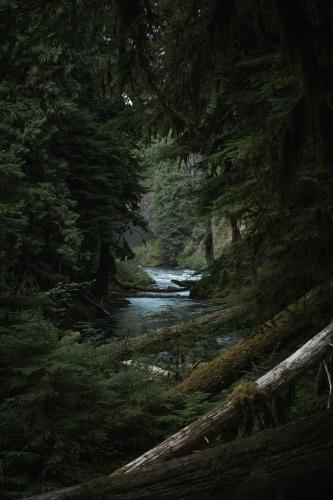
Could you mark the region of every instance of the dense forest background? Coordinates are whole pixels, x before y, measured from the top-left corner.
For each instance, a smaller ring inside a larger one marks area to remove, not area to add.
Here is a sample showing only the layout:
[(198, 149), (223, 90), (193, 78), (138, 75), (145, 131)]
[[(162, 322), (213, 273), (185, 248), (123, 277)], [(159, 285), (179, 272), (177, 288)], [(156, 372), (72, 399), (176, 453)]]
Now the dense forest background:
[[(161, 0), (157, 1), (127, 0), (0, 0), (0, 318), (0, 492), (8, 499), (46, 492), (108, 474), (219, 404), (225, 404), (236, 382), (252, 382), (308, 341), (332, 320), (333, 226), (333, 57), (333, 14), (331, 2), (302, 0), (287, 3), (280, 0)], [(133, 342), (116, 339), (113, 348), (96, 348), (101, 333), (91, 321), (99, 317), (112, 315), (115, 304), (123, 303), (126, 289), (147, 289), (154, 286), (138, 266), (180, 266), (200, 270), (203, 278), (191, 285), (191, 297), (211, 301), (215, 321), (182, 323), (183, 334)], [(331, 386), (332, 356), (327, 357), (324, 365), (319, 358), (283, 398), (284, 410), (277, 403), (269, 416), (250, 418), (244, 409), (243, 429), (218, 435), (215, 444), (276, 427), (301, 417), (310, 420), (316, 412), (330, 406), (326, 396)], [(221, 334), (254, 340), (231, 351), (221, 349)], [(152, 378), (138, 366), (157, 364), (174, 375), (170, 378)], [(131, 249), (130, 236), (137, 232), (151, 236)], [(240, 405), (248, 404), (249, 394), (244, 393)], [(123, 365), (130, 358), (138, 364)]]
[(142, 153), (142, 161), (145, 168), (145, 193), (142, 200), (141, 212), (147, 222), (150, 232), (134, 245), (135, 262), (148, 266), (163, 266), (170, 267), (179, 266), (200, 269), (205, 266), (204, 251), (204, 223), (205, 217), (199, 215), (199, 193), (202, 186), (202, 180), (194, 159), (190, 158), (186, 162), (179, 159), (164, 159), (164, 148), (173, 146), (165, 142), (159, 141), (145, 148)]

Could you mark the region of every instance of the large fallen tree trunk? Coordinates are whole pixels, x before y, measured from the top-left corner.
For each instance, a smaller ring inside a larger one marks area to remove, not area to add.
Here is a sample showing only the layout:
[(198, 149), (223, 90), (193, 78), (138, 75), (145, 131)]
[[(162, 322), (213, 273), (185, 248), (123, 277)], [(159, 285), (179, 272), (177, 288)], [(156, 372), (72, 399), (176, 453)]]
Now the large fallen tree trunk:
[(147, 334), (131, 338), (127, 343), (133, 350), (139, 350), (144, 349), (155, 344), (163, 343), (164, 347), (167, 342), (174, 341), (176, 337), (180, 335), (189, 328), (194, 328), (209, 323), (220, 322), (230, 320), (235, 313), (235, 309), (229, 308), (230, 309), (221, 310), (206, 314), (190, 321), (186, 321), (164, 328), (159, 329), (152, 333)]
[[(303, 311), (310, 307), (320, 298), (322, 292), (322, 288), (318, 287), (307, 294), (291, 305), (287, 307), (275, 316), (272, 320), (268, 321), (259, 328), (254, 331), (248, 338), (228, 348), (206, 365), (197, 368), (183, 381), (170, 390), (170, 394), (181, 400), (185, 398), (188, 394), (195, 392), (201, 392), (210, 394), (214, 394), (226, 388), (240, 378), (246, 369), (250, 369), (253, 364), (259, 362), (269, 353), (274, 349), (281, 348), (287, 344), (298, 335), (298, 331), (294, 329), (286, 329), (286, 326), (294, 314), (305, 312)], [(332, 286), (331, 282), (327, 286)]]
[(131, 337), (121, 342), (113, 342), (109, 345), (105, 345), (100, 348), (106, 354), (110, 347), (113, 351), (117, 350), (127, 356), (128, 355), (134, 352), (139, 352), (149, 348), (154, 348), (156, 346), (163, 346), (163, 350), (166, 350), (168, 342), (172, 342), (190, 328), (195, 328), (208, 323), (220, 323), (231, 319), (235, 314), (235, 308), (228, 308), (230, 309), (221, 310), (206, 314), (190, 321), (185, 321), (168, 327), (157, 329), (156, 331), (135, 337)]
[(263, 431), (250, 437), (188, 456), (149, 466), (140, 471), (99, 480), (68, 490), (64, 490), (31, 498), (31, 500), (53, 500), (61, 497), (68, 500), (104, 500), (175, 499), (190, 499), (257, 500), (280, 498), (291, 500), (322, 497), (318, 492), (332, 485), (333, 455), (333, 416), (331, 411), (301, 419), (282, 427)]
[(244, 403), (253, 406), (262, 404), (262, 400), (268, 400), (278, 396), (284, 390), (293, 384), (310, 368), (320, 362), (327, 354), (330, 349), (333, 338), (333, 322), (289, 357), (257, 380), (241, 386), (242, 390), (236, 388), (225, 403), (212, 410), (194, 422), (179, 431), (154, 448), (118, 470), (114, 474), (126, 473), (143, 468), (147, 465), (156, 462), (168, 460), (175, 457), (183, 456), (196, 450), (201, 449), (209, 444), (213, 438), (222, 432), (235, 426), (243, 417)]

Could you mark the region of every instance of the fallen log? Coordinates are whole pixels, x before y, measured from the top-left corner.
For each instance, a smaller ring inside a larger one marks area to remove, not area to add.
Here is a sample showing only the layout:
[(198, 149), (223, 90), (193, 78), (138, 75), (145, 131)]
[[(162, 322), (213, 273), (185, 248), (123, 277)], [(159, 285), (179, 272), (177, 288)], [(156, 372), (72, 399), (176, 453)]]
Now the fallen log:
[(132, 294), (151, 293), (155, 295), (152, 296), (156, 296), (155, 294), (161, 294), (161, 296), (164, 296), (164, 292), (165, 293), (179, 292), (186, 291), (186, 288), (177, 286), (169, 286), (164, 288), (152, 287), (139, 287), (139, 286), (132, 288), (134, 287), (129, 286), (125, 287), (123, 284), (124, 291), (125, 289), (128, 295), (129, 292), (132, 296)]
[(328, 351), (332, 349), (331, 344), (333, 340), (333, 322), (281, 363), (254, 382), (241, 386), (233, 391), (226, 402), (207, 413), (194, 422), (179, 431), (154, 448), (148, 451), (133, 461), (118, 470), (114, 474), (125, 474), (135, 470), (139, 470), (149, 464), (169, 460), (175, 457), (183, 456), (196, 450), (206, 447), (220, 433), (235, 426), (242, 419), (244, 404), (255, 406), (261, 403), (263, 399), (267, 400), (276, 397), (284, 390), (296, 382), (308, 369), (317, 364), (327, 355)]
[(182, 280), (172, 279), (171, 282), (184, 289), (188, 289), (189, 288), (194, 284), (197, 282), (193, 280)]
[[(253, 363), (259, 362), (276, 347), (280, 349), (297, 336), (298, 332), (292, 329), (290, 330), (286, 329), (286, 325), (293, 315), (301, 313), (315, 303), (321, 295), (322, 288), (317, 287), (294, 303), (290, 305), (276, 315), (273, 319), (268, 321), (253, 332), (250, 336), (225, 350), (210, 362), (204, 366), (199, 367), (190, 374), (191, 375), (174, 387), (168, 392), (173, 396), (180, 400), (184, 399), (189, 394), (195, 392), (200, 392), (207, 393), (212, 395), (226, 388), (239, 379), (246, 370), (250, 369)], [(332, 287), (332, 281), (327, 286)]]
[(207, 323), (226, 321), (232, 318), (235, 313), (234, 309), (230, 308), (228, 309), (220, 310), (201, 316), (190, 321), (186, 321), (164, 328), (159, 329), (152, 333), (130, 338), (127, 344), (127, 348), (129, 345), (134, 350), (140, 350), (159, 343), (166, 343), (174, 340), (178, 336), (182, 334), (188, 327), (197, 327)]
[(109, 349), (116, 350), (116, 349), (121, 353), (123, 352), (127, 357), (130, 353), (137, 352), (135, 353), (141, 352), (149, 347), (153, 349), (157, 346), (163, 345), (163, 350), (167, 350), (167, 343), (174, 341), (177, 337), (181, 335), (189, 328), (194, 328), (208, 323), (223, 322), (232, 318), (235, 314), (235, 308), (230, 308), (228, 309), (220, 310), (201, 316), (190, 321), (185, 321), (166, 327), (157, 329), (153, 332), (133, 337), (126, 338), (126, 340), (119, 342), (113, 342), (108, 345), (104, 345), (99, 348), (103, 354), (107, 353)]
[(329, 411), (298, 420), (285, 426), (260, 432), (248, 438), (243, 439), (208, 450), (166, 462), (154, 464), (137, 472), (100, 479), (73, 488), (31, 498), (31, 500), (52, 500), (60, 498), (70, 500), (122, 500), (189, 499), (198, 498), (202, 499), (245, 500), (266, 500), (270, 498), (282, 498), (286, 500), (296, 500), (318, 497), (318, 492), (332, 486), (333, 454), (333, 413)]

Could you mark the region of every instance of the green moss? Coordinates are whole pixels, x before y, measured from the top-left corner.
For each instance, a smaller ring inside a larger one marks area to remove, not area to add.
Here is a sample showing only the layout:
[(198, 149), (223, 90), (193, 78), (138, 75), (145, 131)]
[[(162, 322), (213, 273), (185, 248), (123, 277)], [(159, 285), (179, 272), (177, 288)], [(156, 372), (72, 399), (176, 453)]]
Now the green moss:
[(227, 397), (226, 402), (232, 402), (238, 406), (242, 406), (250, 404), (255, 398), (258, 394), (258, 389), (257, 385), (253, 382), (249, 382), (241, 381), (229, 396)]
[(202, 256), (194, 254), (190, 255), (186, 255), (182, 254), (181, 255), (177, 257), (177, 262), (180, 267), (193, 269), (198, 270), (202, 269), (206, 266), (206, 262), (204, 258)]
[[(175, 387), (170, 390), (171, 394), (181, 399), (191, 392), (201, 392), (214, 393), (227, 387), (241, 376), (241, 371), (250, 367), (253, 362), (257, 363), (262, 360), (267, 352), (278, 343), (280, 348), (300, 333), (296, 327), (288, 328), (288, 321), (294, 321), (294, 317), (298, 312), (302, 315), (304, 310), (305, 302), (310, 303), (303, 298), (286, 308), (278, 314), (271, 320), (267, 322), (253, 332), (251, 336), (227, 349), (205, 366), (197, 369), (186, 379)], [(313, 294), (311, 301), (315, 295)]]
[[(211, 449), (193, 454), (192, 459), (193, 467), (206, 470), (212, 472), (215, 477), (223, 479), (224, 471), (238, 467), (242, 468), (266, 457), (278, 455), (285, 452), (289, 453), (294, 446), (295, 453), (310, 443), (321, 443), (331, 440), (333, 431), (332, 424), (332, 415), (330, 411), (297, 420), (279, 428), (267, 429), (249, 437), (236, 440), (231, 443), (223, 444)], [(63, 500), (67, 499), (90, 500), (101, 500), (113, 498), (131, 498), (131, 491), (137, 488), (144, 498), (145, 491), (151, 494), (152, 474), (150, 468), (132, 473), (104, 478), (89, 482), (79, 489), (61, 497)]]
[(160, 255), (160, 243), (158, 239), (153, 239), (155, 240), (150, 240), (144, 245), (139, 246), (132, 249), (135, 255), (133, 262), (138, 265), (146, 267), (157, 267), (161, 264)]
[(117, 261), (117, 277), (120, 283), (132, 288), (141, 288), (150, 287), (154, 284), (154, 280), (140, 267), (137, 264), (130, 261)]

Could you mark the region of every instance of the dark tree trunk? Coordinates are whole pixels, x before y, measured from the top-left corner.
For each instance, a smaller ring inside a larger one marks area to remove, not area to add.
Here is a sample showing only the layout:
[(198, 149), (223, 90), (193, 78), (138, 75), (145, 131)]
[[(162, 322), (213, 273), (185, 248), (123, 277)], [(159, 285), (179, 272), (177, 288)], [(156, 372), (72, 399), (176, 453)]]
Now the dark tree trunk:
[(313, 416), (298, 420), (285, 426), (271, 430), (266, 430), (247, 438), (209, 450), (166, 462), (154, 464), (139, 471), (99, 480), (74, 488), (63, 497), (64, 491), (41, 495), (30, 500), (52, 500), (58, 498), (89, 500), (142, 500), (200, 499), (247, 500), (301, 500), (318, 498), (322, 500), (332, 497), (324, 495), (325, 487), (332, 487), (333, 455), (333, 412), (325, 412)]
[(211, 218), (209, 218), (206, 222), (205, 238), (204, 242), (205, 248), (205, 258), (208, 265), (212, 265), (214, 261), (213, 237), (212, 231), (212, 227)]
[[(213, 239), (212, 226), (211, 217), (208, 217), (205, 227), (205, 237), (204, 239), (205, 257), (208, 265), (212, 265), (214, 261), (214, 248)], [(202, 171), (203, 185), (205, 189), (208, 185), (209, 175), (209, 169), (208, 160), (204, 160), (202, 164)]]
[(108, 285), (111, 275), (115, 274), (116, 270), (115, 261), (113, 257), (110, 252), (110, 243), (102, 241), (100, 247), (98, 268), (96, 273), (96, 277), (95, 292), (96, 296), (101, 299), (107, 295)]
[(229, 215), (229, 219), (232, 231), (232, 242), (236, 242), (242, 239), (242, 236), (239, 228), (237, 219), (235, 216)]

